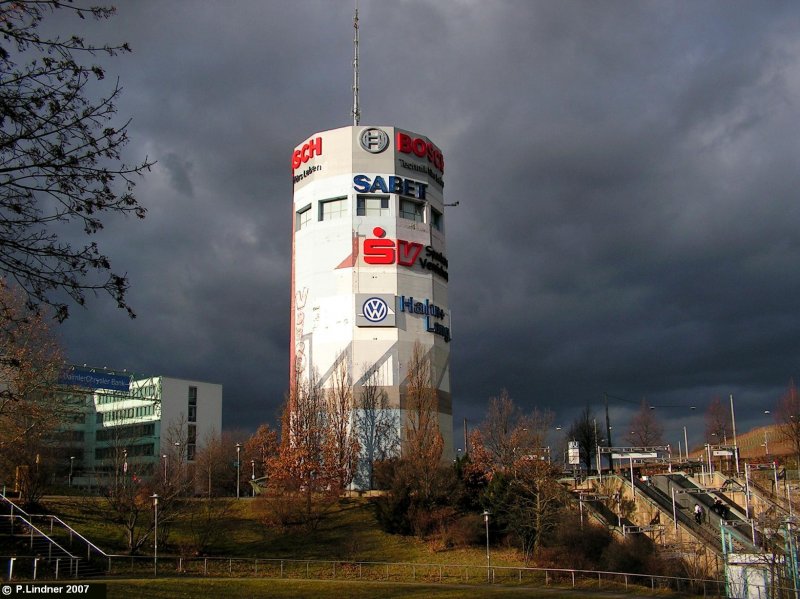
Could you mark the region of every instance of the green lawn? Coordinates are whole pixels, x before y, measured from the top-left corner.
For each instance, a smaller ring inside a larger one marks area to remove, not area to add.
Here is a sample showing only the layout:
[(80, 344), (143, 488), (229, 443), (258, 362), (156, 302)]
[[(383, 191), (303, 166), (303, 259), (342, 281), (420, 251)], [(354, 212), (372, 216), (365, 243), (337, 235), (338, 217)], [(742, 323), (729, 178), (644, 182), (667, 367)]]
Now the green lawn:
[(125, 580), (108, 582), (108, 599), (135, 599), (141, 597), (152, 599), (194, 599), (198, 597), (211, 597), (215, 599), (265, 597), (272, 599), (291, 598), (330, 598), (366, 599), (423, 598), (445, 599), (519, 597), (575, 599), (589, 595), (608, 597), (634, 597), (629, 594), (564, 590), (560, 589), (441, 585), (368, 582), (259, 580), (236, 579), (217, 580), (199, 579), (161, 579), (157, 580)]
[[(225, 517), (214, 523), (214, 537), (205, 555), (225, 557), (407, 562), (476, 565), (486, 565), (485, 547), (455, 548), (444, 550), (434, 542), (426, 542), (416, 538), (387, 534), (379, 528), (368, 500), (364, 498), (342, 499), (320, 524), (316, 530), (294, 529), (286, 532), (279, 532), (266, 528), (258, 519), (258, 499), (227, 500), (229, 509)], [(123, 554), (127, 552), (123, 529), (105, 521), (90, 505), (102, 501), (98, 498), (64, 497), (47, 497), (43, 503), (48, 510), (55, 513), (107, 553)], [(179, 555), (189, 536), (188, 523), (185, 519), (173, 525), (167, 546), (160, 538), (159, 551), (161, 555)], [(519, 566), (524, 564), (514, 548), (492, 547), (492, 564), (499, 566)], [(152, 552), (152, 544), (147, 544), (140, 553), (147, 555)]]

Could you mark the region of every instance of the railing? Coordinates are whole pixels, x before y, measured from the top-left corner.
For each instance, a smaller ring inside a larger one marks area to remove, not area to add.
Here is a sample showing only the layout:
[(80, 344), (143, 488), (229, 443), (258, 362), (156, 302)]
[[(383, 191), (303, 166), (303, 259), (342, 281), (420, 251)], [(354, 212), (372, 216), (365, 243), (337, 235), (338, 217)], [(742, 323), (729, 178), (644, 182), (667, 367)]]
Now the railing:
[(20, 522), (30, 530), (30, 548), (33, 549), (34, 538), (40, 538), (48, 543), (48, 559), (52, 559), (52, 553), (54, 548), (61, 552), (65, 557), (74, 559), (76, 557), (68, 551), (33, 524), (31, 521), (20, 515), (0, 515), (0, 518), (10, 520), (10, 529), (13, 536), (14, 526)]
[(325, 560), (292, 560), (284, 559), (159, 557), (157, 563), (152, 556), (132, 556), (110, 555), (109, 559), (110, 569), (106, 576), (143, 577), (163, 576), (174, 577), (250, 577), (256, 578), (409, 582), (447, 584), (488, 584), (538, 587), (543, 586), (616, 589), (643, 588), (651, 591), (664, 589), (720, 597), (724, 594), (724, 582), (707, 579), (696, 579), (629, 573), (567, 569), (420, 563)]
[(32, 515), (28, 517), (32, 520), (44, 520), (50, 523), (50, 533), (53, 534), (54, 526), (57, 523), (62, 530), (69, 536), (70, 546), (76, 537), (86, 547), (86, 560), (91, 559), (93, 551), (98, 557), (106, 559), (110, 556), (58, 517), (54, 515)]
[(4, 560), (6, 565), (2, 572), (0, 579), (5, 581), (18, 580), (58, 580), (64, 577), (66, 566), (66, 575), (72, 578), (78, 578), (80, 557), (63, 557), (52, 559), (48, 559), (36, 556), (3, 556), (0, 560)]
[[(86, 546), (86, 560), (91, 559), (93, 551), (100, 558), (108, 558), (108, 554), (98, 547), (60, 518), (54, 515), (43, 515), (29, 514), (9, 499), (2, 493), (0, 493), (0, 502), (4, 503), (9, 507), (12, 525), (13, 528), (14, 519), (22, 515), (25, 522), (31, 523), (35, 520), (48, 522), (50, 535), (53, 535), (56, 522), (59, 527), (69, 539), (70, 547), (76, 538)], [(43, 533), (46, 538), (57, 546), (59, 544)], [(72, 557), (70, 553), (66, 553)]]

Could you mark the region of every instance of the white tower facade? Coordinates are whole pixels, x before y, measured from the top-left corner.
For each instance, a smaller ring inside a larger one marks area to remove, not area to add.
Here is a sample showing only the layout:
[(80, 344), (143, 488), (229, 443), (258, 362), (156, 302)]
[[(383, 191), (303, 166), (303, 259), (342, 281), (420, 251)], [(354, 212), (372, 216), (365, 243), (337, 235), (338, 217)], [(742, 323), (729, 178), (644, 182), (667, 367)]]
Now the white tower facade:
[(292, 158), (294, 217), (292, 267), (291, 345), (290, 352), (292, 374), (298, 364), (303, 373), (314, 372), (319, 384), (326, 387), (340, 356), (348, 360), (356, 396), (368, 370), (375, 370), (402, 429), (405, 419), (405, 390), (408, 367), (414, 346), (418, 341), (429, 361), (438, 398), (438, 417), (447, 459), (452, 455), (452, 400), (450, 386), (450, 347), (452, 324), (448, 300), (448, 261), (446, 255), (443, 187), (444, 159), (442, 152), (427, 137), (394, 127), (351, 126), (317, 133), (295, 148)]

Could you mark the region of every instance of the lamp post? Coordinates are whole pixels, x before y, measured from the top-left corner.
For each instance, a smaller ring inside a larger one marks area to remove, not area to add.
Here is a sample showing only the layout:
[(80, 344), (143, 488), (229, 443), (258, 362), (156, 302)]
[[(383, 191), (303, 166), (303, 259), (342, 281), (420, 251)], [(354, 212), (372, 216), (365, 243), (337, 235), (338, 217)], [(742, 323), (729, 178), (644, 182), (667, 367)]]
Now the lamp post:
[(255, 460), (251, 458), (251, 481), (253, 481), (251, 485), (252, 489), (251, 489), (253, 498), (255, 495), (255, 488), (254, 484), (255, 478)]
[(488, 510), (484, 510), (483, 514), (485, 523), (486, 535), (486, 547), (487, 569), (487, 582), (491, 582), (490, 552), (489, 545), (489, 517), (491, 514)]
[(158, 543), (158, 494), (154, 494), (150, 497), (153, 499), (154, 513), (154, 576), (157, 576)]
[(72, 484), (73, 474), (73, 465), (75, 458), (75, 456), (70, 456), (70, 463), (69, 482), (69, 486), (70, 488)]
[(236, 498), (239, 499), (240, 497), (240, 453), (242, 445), (238, 442), (235, 447), (237, 456), (236, 461), (237, 472), (236, 489)]
[(168, 476), (168, 455), (166, 454), (162, 454), (162, 457), (164, 461), (164, 482), (165, 486), (167, 484)]

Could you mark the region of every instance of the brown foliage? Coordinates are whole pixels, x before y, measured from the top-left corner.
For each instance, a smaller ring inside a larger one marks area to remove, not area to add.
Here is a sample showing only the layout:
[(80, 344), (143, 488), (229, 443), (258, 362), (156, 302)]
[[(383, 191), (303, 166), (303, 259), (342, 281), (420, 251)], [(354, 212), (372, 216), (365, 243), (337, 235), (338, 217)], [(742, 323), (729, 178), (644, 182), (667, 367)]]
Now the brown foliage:
[(352, 479), (358, 454), (358, 445), (349, 422), (352, 405), (352, 391), (348, 389), (349, 374), (342, 361), (336, 371), (334, 387), (325, 390), (318, 386), (315, 376), (303, 377), (301, 372), (296, 373), (295, 384), (283, 408), (281, 443), (273, 457), (266, 460), (266, 469), (270, 477), (260, 501), (265, 511), (264, 521), (280, 526), (303, 525), (313, 529)]
[(479, 428), (483, 446), (488, 454), (493, 469), (502, 470), (510, 469), (515, 461), (525, 456), (540, 456), (546, 443), (547, 431), (552, 423), (552, 414), (548, 412), (540, 412), (536, 407), (527, 415), (517, 406), (504, 388), (498, 396), (490, 399), (487, 417)]
[(438, 397), (434, 387), (430, 361), (424, 354), (422, 346), (416, 341), (412, 353), (411, 361), (408, 367), (406, 392), (407, 414), (403, 458), (419, 484), (418, 490), (424, 499), (431, 497), (433, 492), (433, 478), (441, 462), (443, 451), (443, 439), (439, 429), (438, 416)]
[(44, 490), (45, 481), (52, 477), (54, 462), (57, 458), (56, 432), (76, 413), (83, 407), (83, 396), (69, 397), (56, 395), (55, 388), (63, 363), (61, 351), (42, 313), (29, 310), (21, 293), (12, 289), (0, 278), (0, 477), (7, 481), (16, 481), (20, 486), (23, 502), (34, 502)]

